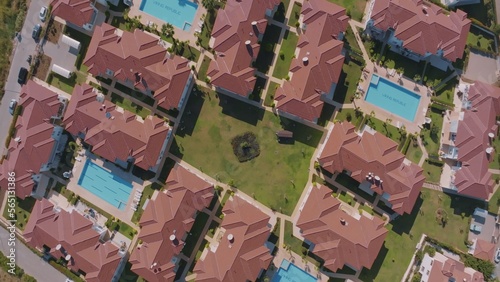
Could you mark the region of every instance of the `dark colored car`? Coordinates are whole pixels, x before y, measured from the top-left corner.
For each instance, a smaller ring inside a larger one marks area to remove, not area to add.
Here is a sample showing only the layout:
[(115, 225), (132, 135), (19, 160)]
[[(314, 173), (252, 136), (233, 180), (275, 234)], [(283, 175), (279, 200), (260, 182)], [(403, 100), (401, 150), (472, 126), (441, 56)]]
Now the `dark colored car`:
[(18, 79), (18, 83), (21, 84), (25, 84), (27, 78), (28, 72), (27, 68), (21, 67), (19, 72)]
[(38, 24), (33, 28), (32, 37), (34, 40), (38, 40), (40, 36), (42, 27), (40, 26), (42, 25)]

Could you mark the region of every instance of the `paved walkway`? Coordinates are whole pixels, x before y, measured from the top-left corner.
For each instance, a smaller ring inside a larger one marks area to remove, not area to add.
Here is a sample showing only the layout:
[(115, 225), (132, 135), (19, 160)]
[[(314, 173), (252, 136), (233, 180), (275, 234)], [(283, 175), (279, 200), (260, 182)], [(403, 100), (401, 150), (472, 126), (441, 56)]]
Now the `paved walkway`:
[(423, 144), (421, 139), (420, 136), (416, 136), (418, 144), (422, 152), (422, 155), (420, 161), (418, 162), (418, 166), (421, 167), (423, 167), (422, 166), (427, 158), (428, 158), (428, 153), (424, 145)]

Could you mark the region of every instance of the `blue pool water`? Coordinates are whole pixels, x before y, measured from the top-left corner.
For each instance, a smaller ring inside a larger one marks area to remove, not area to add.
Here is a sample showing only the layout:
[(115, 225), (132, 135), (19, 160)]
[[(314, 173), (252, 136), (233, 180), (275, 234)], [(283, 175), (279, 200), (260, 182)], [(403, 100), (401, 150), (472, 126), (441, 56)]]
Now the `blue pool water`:
[(117, 176), (115, 176), (106, 170), (102, 168), (88, 159), (85, 164), (78, 182), (78, 184), (95, 195), (121, 210), (124, 209), (128, 200), (133, 187), (131, 183)]
[(165, 22), (171, 23), (173, 25), (181, 29), (188, 31), (191, 27), (198, 6), (199, 5), (189, 0), (142, 0), (140, 7), (140, 10), (153, 16)]
[(409, 121), (413, 121), (420, 102), (420, 95), (417, 94), (397, 84), (373, 74), (370, 84), (368, 91), (367, 91), (365, 100), (370, 103), (382, 108)]
[(317, 279), (303, 270), (286, 260), (283, 260), (279, 269), (277, 273), (272, 277), (272, 282), (310, 282), (317, 281)]

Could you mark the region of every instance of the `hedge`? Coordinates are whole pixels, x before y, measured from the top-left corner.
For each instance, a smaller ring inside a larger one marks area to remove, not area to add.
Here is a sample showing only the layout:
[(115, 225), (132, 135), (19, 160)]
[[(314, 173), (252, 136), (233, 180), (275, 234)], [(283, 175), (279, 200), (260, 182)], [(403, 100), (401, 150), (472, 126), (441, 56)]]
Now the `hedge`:
[(406, 155), (407, 152), (410, 144), (412, 141), (413, 136), (414, 135), (410, 134), (406, 137), (406, 139), (403, 146), (402, 147), (401, 153), (404, 155)]
[(429, 158), (426, 161), (430, 164), (435, 165), (441, 167), (445, 166), (444, 165), (444, 162), (440, 160), (439, 161), (439, 156), (436, 154), (429, 154)]
[(85, 282), (85, 280), (81, 278), (74, 273), (66, 267), (57, 263), (56, 261), (52, 260), (48, 262), (51, 265), (55, 268), (60, 272), (71, 279), (72, 280), (78, 282)]
[(14, 136), (16, 133), (16, 128), (15, 128), (18, 117), (22, 112), (22, 106), (20, 105), (18, 105), (14, 111), (13, 118), (11, 124), (9, 128), (8, 135), (6, 139), (5, 144), (6, 148), (8, 148), (11, 140)]
[(495, 56), (499, 53), (480, 47), (479, 47), (470, 43), (467, 44), (467, 45), (469, 48), (470, 49), (479, 51), (487, 54), (491, 56)]
[(435, 96), (432, 96), (431, 99), (432, 102), (438, 103), (448, 107), (453, 108), (455, 107), (454, 103), (453, 103), (446, 101), (442, 100)]

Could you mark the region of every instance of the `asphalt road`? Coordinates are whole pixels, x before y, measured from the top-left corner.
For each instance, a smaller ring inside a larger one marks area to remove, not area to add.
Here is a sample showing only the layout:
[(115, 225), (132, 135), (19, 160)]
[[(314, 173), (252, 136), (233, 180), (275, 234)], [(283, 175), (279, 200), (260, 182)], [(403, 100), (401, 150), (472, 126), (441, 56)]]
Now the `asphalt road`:
[[(61, 273), (35, 254), (23, 244), (18, 240), (16, 240), (16, 264), (23, 269), (28, 274), (36, 278), (40, 282), (63, 282), (66, 280), (66, 276)], [(13, 246), (8, 246), (9, 233), (2, 225), (0, 228), (0, 251), (6, 255), (10, 255), (8, 251)]]
[(41, 24), (39, 17), (39, 12), (42, 6), (47, 6), (50, 1), (48, 0), (38, 0), (36, 1), (30, 1), (31, 3), (28, 9), (25, 22), (21, 32), (21, 37), (18, 42), (16, 38), (14, 45), (15, 51), (5, 87), (5, 93), (0, 105), (0, 148), (4, 148), (5, 139), (13, 117), (9, 113), (8, 108), (10, 100), (13, 99), (19, 100), (19, 93), (21, 89), (21, 85), (18, 84), (17, 79), (20, 67), (28, 68), (27, 57), (35, 53), (36, 43), (31, 36), (33, 28), (36, 24)]

